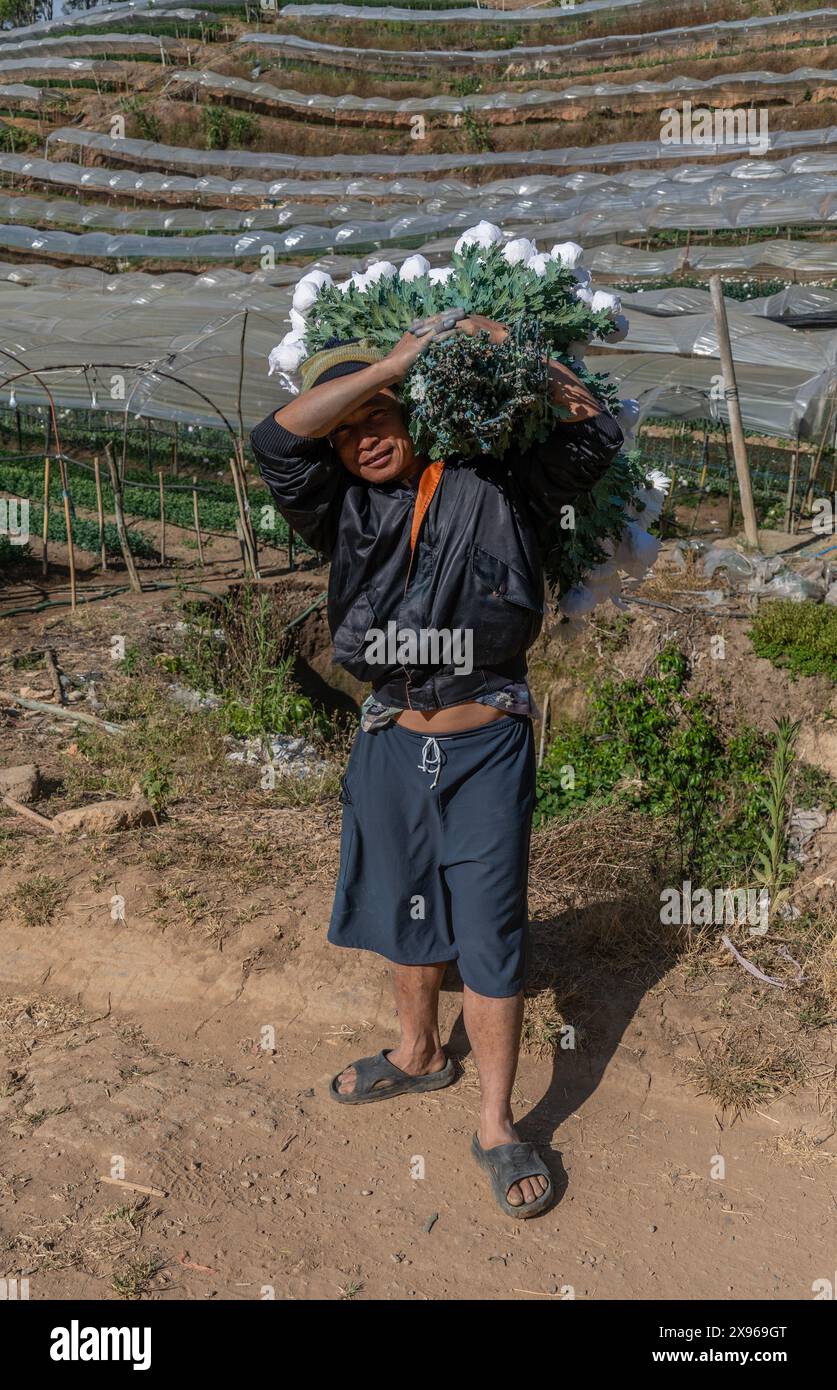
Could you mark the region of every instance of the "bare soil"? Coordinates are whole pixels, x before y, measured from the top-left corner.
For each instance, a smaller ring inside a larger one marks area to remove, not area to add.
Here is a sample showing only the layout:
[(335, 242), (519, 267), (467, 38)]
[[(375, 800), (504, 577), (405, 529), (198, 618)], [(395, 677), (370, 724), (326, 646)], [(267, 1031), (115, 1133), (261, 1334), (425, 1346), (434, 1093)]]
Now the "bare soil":
[[(792, 999), (749, 978), (725, 950), (677, 957), (664, 947), (625, 952), (626, 931), (646, 882), (648, 846), (641, 827), (607, 818), (534, 837), (532, 890), (535, 975), (515, 1100), (521, 1134), (540, 1143), (556, 1181), (558, 1204), (541, 1220), (513, 1223), (498, 1212), (468, 1149), (479, 1111), (476, 1072), (461, 1017), (461, 987), (454, 970), (442, 994), (443, 1037), (461, 1069), (456, 1085), (435, 1095), (341, 1110), (328, 1098), (329, 1079), (348, 1062), (392, 1044), (397, 1029), (383, 961), (324, 942), (338, 851), (339, 805), (333, 796), (292, 806), (261, 790), (256, 771), (242, 769), (212, 797), (199, 788), (171, 803), (159, 825), (110, 836), (55, 837), (5, 810), (0, 813), (2, 963), (0, 967), (0, 1266), (29, 1280), (31, 1298), (261, 1298), (266, 1287), (289, 1299), (806, 1298), (834, 1264), (829, 1228), (837, 1192), (834, 1030), (804, 1028)], [(728, 657), (722, 678), (704, 651), (719, 622), (647, 607), (636, 615), (628, 642), (613, 655), (593, 629), (559, 650), (546, 638), (534, 654), (538, 696), (548, 687), (554, 708), (583, 709), (586, 680), (604, 660), (639, 674), (668, 635), (689, 623), (697, 676), (764, 725), (786, 707), (804, 715), (806, 750), (837, 774), (831, 688), (815, 679), (795, 683), (752, 655), (742, 621), (727, 617)], [(51, 644), (64, 671), (106, 666), (113, 631), (139, 635), (176, 614), (169, 592), (3, 620), (1, 656)], [(75, 740), (70, 725), (2, 703), (3, 764), (35, 760), (43, 771), (47, 814), (69, 803), (64, 783)], [(708, 1095), (716, 1059), (761, 1071), (764, 1088), (754, 1106), (737, 1116)], [(805, 873), (813, 892), (833, 895), (837, 854), (832, 823)], [(578, 1024), (577, 1048), (551, 1050), (537, 1029), (544, 1014)], [(315, 629), (301, 641), (310, 665), (328, 671)], [(38, 911), (37, 882), (47, 875), (58, 900)], [(19, 684), (49, 691), (41, 672), (18, 669)], [(116, 896), (124, 899), (124, 920), (111, 915)]]

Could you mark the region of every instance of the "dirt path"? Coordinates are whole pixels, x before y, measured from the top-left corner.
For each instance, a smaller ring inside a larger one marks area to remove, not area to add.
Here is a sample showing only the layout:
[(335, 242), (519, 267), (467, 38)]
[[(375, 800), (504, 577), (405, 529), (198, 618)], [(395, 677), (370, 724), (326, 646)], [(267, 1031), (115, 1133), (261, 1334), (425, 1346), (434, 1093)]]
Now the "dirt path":
[[(281, 1299), (811, 1299), (813, 1282), (834, 1277), (833, 1223), (837, 1201), (833, 1037), (819, 1029), (820, 1051), (791, 1095), (761, 1101), (742, 1119), (723, 1118), (693, 1070), (731, 1028), (764, 1022), (771, 1000), (724, 952), (675, 966), (624, 959), (612, 975), (595, 950), (596, 926), (545, 907), (533, 929), (557, 954), (556, 1013), (583, 1019), (578, 1049), (522, 1058), (514, 1103), (521, 1131), (547, 1153), (560, 1199), (549, 1215), (531, 1222), (511, 1222), (498, 1212), (468, 1150), (479, 1107), (476, 1072), (461, 1022), (459, 984), (453, 978), (443, 992), (443, 1035), (463, 1071), (456, 1085), (438, 1094), (346, 1110), (328, 1100), (328, 1080), (351, 1060), (391, 1044), (396, 1026), (382, 962), (327, 946), (325, 938), (338, 845), (337, 801), (295, 808), (272, 803), (254, 786), (198, 804), (176, 800), (163, 824), (111, 837), (54, 838), (3, 813), (0, 827), (0, 1274), (29, 1278), (31, 1298), (259, 1299), (270, 1289)], [(171, 601), (149, 592), (81, 615), (9, 619), (3, 635), (9, 651), (49, 640), (65, 670), (106, 668), (112, 633), (146, 631)], [(41, 716), (5, 711), (3, 763), (37, 759), (56, 809), (73, 733)], [(754, 717), (777, 712), (790, 697), (786, 678), (744, 652), (745, 639), (731, 634), (727, 693), (745, 690)], [(816, 686), (801, 681), (791, 695), (825, 764), (834, 755)], [(26, 920), (29, 885), (46, 872), (63, 890), (51, 921)], [(616, 661), (647, 662), (641, 631)], [(598, 891), (614, 921), (625, 908), (607, 882)], [(789, 1008), (786, 1041), (795, 1047), (803, 1027)], [(738, 684), (731, 673), (739, 660), (760, 675)], [(125, 899), (125, 921), (112, 920), (113, 895)], [(833, 874), (831, 849), (813, 871)], [(698, 683), (711, 680), (711, 665), (697, 663)]]
[[(115, 923), (112, 933), (78, 925), (55, 952), (55, 934), (4, 928), (2, 1039), (7, 1067), (0, 1103), (2, 1160), (0, 1235), (6, 1272), (29, 1276), (31, 1298), (112, 1298), (117, 1287), (164, 1298), (260, 1298), (268, 1285), (278, 1298), (562, 1298), (757, 1298), (808, 1299), (814, 1279), (829, 1277), (837, 1180), (833, 1139), (799, 1148), (799, 1135), (829, 1135), (811, 1091), (726, 1127), (676, 1068), (676, 1057), (712, 1026), (709, 1009), (672, 974), (644, 994), (617, 996), (601, 1044), (545, 1062), (523, 1058), (515, 1098), (522, 1134), (548, 1148), (560, 1199), (552, 1213), (532, 1223), (512, 1223), (497, 1213), (467, 1149), (478, 1111), (478, 1090), (455, 991), (444, 994), (445, 1035), (463, 1067), (458, 1083), (444, 1093), (345, 1111), (328, 1101), (328, 1079), (350, 1059), (388, 1045), (394, 1026), (378, 961), (323, 946), (328, 898), (320, 891), (303, 895), (293, 914), (309, 960), (296, 971), (309, 982), (315, 1025), (291, 1014), (293, 995), (273, 968), (243, 976), (241, 956), (166, 948)], [(100, 1181), (113, 1172), (165, 1195), (144, 1195)], [(91, 949), (86, 964), (75, 953), (75, 934), (86, 932)], [(358, 1001), (356, 1032), (345, 1021), (350, 999)], [(377, 1002), (377, 1018), (366, 1028), (362, 1006)], [(121, 998), (108, 1014), (108, 995)]]

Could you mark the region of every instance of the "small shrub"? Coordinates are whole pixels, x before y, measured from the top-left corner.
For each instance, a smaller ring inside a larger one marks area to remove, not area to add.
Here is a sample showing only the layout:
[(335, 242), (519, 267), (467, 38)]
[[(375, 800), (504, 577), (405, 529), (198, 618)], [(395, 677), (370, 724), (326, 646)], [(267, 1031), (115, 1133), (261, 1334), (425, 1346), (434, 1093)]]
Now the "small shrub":
[(774, 666), (787, 669), (792, 678), (821, 674), (837, 682), (837, 606), (821, 605), (810, 602), (797, 603), (787, 600), (771, 600), (763, 603), (749, 633), (756, 654), (771, 661)]

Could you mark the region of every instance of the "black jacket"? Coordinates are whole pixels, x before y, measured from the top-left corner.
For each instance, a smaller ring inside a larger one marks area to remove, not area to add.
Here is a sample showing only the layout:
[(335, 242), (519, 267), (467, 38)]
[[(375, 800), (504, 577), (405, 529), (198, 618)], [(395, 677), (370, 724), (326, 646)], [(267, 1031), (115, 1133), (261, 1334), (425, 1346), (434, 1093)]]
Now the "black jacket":
[[(544, 584), (540, 555), (561, 509), (598, 482), (620, 449), (624, 436), (607, 411), (576, 425), (558, 422), (549, 438), (516, 461), (487, 459), (448, 462), (422, 526), (411, 566), (409, 543), (416, 483), (369, 484), (352, 476), (340, 463), (327, 440), (295, 436), (269, 416), (251, 432), (250, 441), (262, 475), (282, 515), (310, 546), (330, 558), (328, 616), (336, 660), (361, 681), (372, 682), (377, 698), (392, 706), (429, 710), (462, 702), (526, 676), (526, 652), (540, 633), (544, 611)], [(470, 629), (473, 643), (473, 672), (467, 676), (450, 665), (369, 665), (365, 656), (370, 628), (385, 630), (393, 620), (399, 631)]]

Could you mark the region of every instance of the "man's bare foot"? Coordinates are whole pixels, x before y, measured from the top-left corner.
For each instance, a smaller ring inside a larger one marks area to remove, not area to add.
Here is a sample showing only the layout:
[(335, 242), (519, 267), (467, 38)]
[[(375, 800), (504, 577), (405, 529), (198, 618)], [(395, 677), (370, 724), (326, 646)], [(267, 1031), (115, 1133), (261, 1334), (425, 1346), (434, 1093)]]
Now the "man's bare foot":
[[(533, 1202), (545, 1192), (549, 1183), (542, 1174), (534, 1174), (512, 1184), (506, 1193), (509, 1204), (516, 1207)], [(481, 1121), (478, 1137), (480, 1144), (485, 1151), (505, 1144), (522, 1142), (513, 1125), (509, 1122), (491, 1122)]]
[[(429, 1052), (407, 1047), (402, 1042), (396, 1047), (386, 1052), (387, 1060), (407, 1074), (413, 1076), (426, 1075), (443, 1069), (447, 1063), (447, 1058), (441, 1049)], [(339, 1074), (337, 1088), (339, 1094), (351, 1094), (354, 1090), (356, 1078), (355, 1068), (351, 1066)]]

